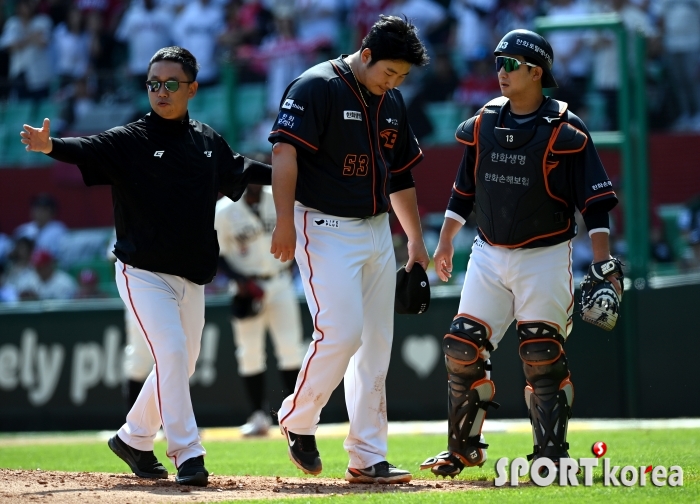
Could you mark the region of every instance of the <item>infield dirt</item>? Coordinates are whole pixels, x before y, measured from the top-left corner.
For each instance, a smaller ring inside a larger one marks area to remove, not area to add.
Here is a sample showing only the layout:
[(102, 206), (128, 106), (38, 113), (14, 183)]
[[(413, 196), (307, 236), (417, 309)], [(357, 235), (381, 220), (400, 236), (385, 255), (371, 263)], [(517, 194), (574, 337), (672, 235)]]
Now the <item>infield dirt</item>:
[(209, 486), (204, 488), (176, 485), (173, 475), (167, 480), (149, 480), (138, 478), (131, 474), (91, 473), (84, 472), (78, 473), (50, 471), (0, 469), (0, 502), (11, 503), (48, 502), (66, 504), (79, 502), (83, 504), (135, 504), (161, 502), (192, 503), (250, 499), (277, 499), (287, 497), (342, 495), (358, 493), (390, 493), (443, 492), (477, 490), (493, 487), (493, 483), (455, 480), (435, 481), (415, 480), (408, 484), (398, 485), (381, 485), (351, 484), (339, 479), (242, 476), (209, 476)]

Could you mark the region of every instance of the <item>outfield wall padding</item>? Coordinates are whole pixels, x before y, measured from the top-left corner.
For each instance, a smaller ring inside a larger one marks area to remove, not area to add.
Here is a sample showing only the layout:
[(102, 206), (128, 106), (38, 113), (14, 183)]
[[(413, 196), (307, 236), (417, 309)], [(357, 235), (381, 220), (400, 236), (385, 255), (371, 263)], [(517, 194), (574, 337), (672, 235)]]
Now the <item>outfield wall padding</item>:
[[(123, 304), (117, 299), (84, 302), (26, 303), (15, 309), (0, 307), (0, 431), (115, 429), (122, 425), (126, 411), (121, 394), (121, 359), (124, 336)], [(700, 383), (693, 372), (697, 367), (700, 344), (694, 310), (700, 297), (700, 285), (626, 292), (619, 326), (609, 333), (576, 319), (573, 331), (565, 346), (575, 387), (574, 416), (578, 418), (618, 418), (630, 416), (632, 407), (637, 418), (700, 417)], [(397, 315), (391, 365), (386, 382), (389, 420), (433, 420), (446, 418), (446, 379), (440, 342), (457, 310), (457, 296), (434, 297), (429, 312), (420, 316)], [(227, 298), (208, 299), (202, 351), (192, 383), (192, 397), (199, 426), (232, 426), (244, 423), (250, 408), (237, 372)], [(524, 378), (517, 350), (517, 337), (512, 325), (492, 358), (498, 410), (489, 410), (489, 418), (525, 418), (527, 413), (523, 397)], [(283, 398), (272, 346), (267, 341), (268, 363), (267, 380), (271, 408), (277, 409)], [(321, 422), (347, 421), (342, 383), (322, 413)], [(633, 346), (625, 345), (624, 324), (634, 318)], [(311, 337), (311, 320), (305, 304), (301, 303), (306, 339)]]

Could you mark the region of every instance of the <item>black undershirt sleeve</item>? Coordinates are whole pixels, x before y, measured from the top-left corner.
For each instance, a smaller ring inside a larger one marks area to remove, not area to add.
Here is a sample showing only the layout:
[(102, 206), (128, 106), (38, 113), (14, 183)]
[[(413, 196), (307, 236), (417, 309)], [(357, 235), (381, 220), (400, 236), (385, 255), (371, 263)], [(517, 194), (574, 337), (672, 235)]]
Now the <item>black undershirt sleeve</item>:
[(587, 230), (589, 231), (593, 229), (605, 228), (609, 229), (610, 226), (609, 221), (609, 214), (606, 210), (601, 212), (592, 212), (594, 213), (587, 212), (583, 217)]

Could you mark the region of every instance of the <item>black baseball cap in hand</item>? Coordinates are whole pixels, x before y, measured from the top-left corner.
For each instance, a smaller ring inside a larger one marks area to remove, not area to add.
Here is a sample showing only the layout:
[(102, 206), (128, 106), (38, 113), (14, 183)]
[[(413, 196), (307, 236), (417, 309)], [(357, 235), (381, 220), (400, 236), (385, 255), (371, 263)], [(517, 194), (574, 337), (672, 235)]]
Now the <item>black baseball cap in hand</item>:
[(397, 271), (397, 275), (395, 299), (395, 311), (399, 314), (421, 314), (428, 310), (430, 303), (430, 287), (428, 277), (422, 266), (415, 262), (410, 272), (405, 271), (405, 265)]

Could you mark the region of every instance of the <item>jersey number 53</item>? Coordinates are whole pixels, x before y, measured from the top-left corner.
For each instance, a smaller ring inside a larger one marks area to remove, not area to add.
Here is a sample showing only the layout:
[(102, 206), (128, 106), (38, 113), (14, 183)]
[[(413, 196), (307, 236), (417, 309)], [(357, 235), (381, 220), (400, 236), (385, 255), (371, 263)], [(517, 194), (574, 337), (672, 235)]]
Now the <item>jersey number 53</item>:
[(347, 154), (344, 162), (343, 175), (346, 176), (366, 176), (368, 172), (368, 167), (369, 159), (367, 155), (363, 154), (359, 155), (353, 154)]

